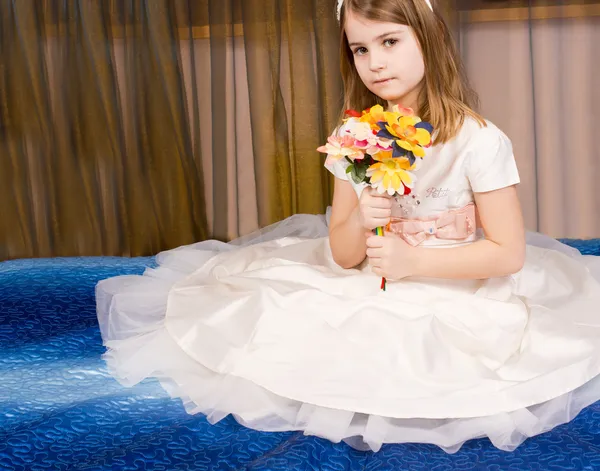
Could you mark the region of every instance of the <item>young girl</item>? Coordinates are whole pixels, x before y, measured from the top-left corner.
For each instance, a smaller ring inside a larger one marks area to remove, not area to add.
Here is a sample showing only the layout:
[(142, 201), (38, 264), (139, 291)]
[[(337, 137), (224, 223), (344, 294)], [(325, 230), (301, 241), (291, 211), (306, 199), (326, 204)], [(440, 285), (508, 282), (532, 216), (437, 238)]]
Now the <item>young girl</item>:
[[(158, 254), (159, 267), (139, 276), (116, 277), (99, 283), (97, 290), (98, 314), (110, 370), (124, 385), (132, 385), (149, 376), (158, 377), (172, 396), (182, 398), (189, 413), (204, 413), (212, 423), (232, 413), (245, 426), (266, 431), (298, 430), (363, 449), (377, 450), (385, 443), (412, 442), (433, 443), (452, 453), (471, 438), (488, 437), (499, 449), (512, 450), (526, 439), (566, 422), (600, 398), (600, 262), (541, 234), (525, 234), (515, 187), (520, 180), (509, 140), (496, 126), (480, 117), (471, 107), (472, 93), (462, 77), (460, 62), (445, 24), (425, 0), (346, 0), (340, 2), (341, 56), (347, 108), (359, 110), (374, 105), (409, 107), (434, 126), (434, 145), (426, 151), (412, 194), (399, 198), (383, 196), (348, 180), (343, 160), (326, 166), (336, 176), (331, 218), (299, 214), (249, 237), (225, 244), (210, 240)], [(374, 236), (371, 229), (392, 223), (384, 237)], [(387, 291), (380, 290), (380, 276), (388, 278)], [(344, 133), (343, 120), (336, 134)]]

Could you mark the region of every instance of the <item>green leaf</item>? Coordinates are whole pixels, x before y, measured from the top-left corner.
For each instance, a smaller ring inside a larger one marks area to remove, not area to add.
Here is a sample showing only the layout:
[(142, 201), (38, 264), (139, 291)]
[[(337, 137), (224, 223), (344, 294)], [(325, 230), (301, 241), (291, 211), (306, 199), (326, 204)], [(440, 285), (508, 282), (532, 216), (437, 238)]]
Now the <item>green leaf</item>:
[(351, 165), (349, 165), (346, 169), (346, 174), (351, 173), (354, 166), (352, 163)]
[(363, 182), (366, 176), (367, 168), (365, 165), (361, 165), (357, 170), (357, 175), (358, 181), (356, 181), (356, 183), (360, 183)]

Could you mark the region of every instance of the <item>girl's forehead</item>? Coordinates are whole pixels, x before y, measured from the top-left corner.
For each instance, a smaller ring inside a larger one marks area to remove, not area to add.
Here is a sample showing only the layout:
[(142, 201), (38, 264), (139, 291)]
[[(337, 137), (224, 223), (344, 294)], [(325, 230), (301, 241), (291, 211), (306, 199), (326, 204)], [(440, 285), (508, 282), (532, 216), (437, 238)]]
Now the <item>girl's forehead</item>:
[(348, 12), (346, 19), (344, 28), (349, 42), (372, 42), (377, 40), (389, 33), (399, 33), (409, 30), (408, 26), (402, 24), (390, 22), (386, 22), (368, 19), (352, 13)]

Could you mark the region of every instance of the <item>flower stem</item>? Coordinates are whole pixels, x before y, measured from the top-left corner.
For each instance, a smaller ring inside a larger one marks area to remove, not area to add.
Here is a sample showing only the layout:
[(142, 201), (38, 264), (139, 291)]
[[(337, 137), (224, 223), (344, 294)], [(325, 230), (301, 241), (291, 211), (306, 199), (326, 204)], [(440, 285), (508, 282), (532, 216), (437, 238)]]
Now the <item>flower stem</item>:
[[(384, 228), (382, 227), (377, 227), (375, 230), (375, 234), (379, 236), (384, 236)], [(384, 291), (386, 291), (387, 281), (385, 277), (382, 277), (381, 284), (381, 289)]]

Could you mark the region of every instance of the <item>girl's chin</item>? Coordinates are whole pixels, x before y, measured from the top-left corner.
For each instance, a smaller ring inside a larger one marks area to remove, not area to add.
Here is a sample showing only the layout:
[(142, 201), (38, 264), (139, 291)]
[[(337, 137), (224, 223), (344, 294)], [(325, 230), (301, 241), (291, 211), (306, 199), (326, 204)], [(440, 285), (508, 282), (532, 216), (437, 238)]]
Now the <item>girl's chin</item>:
[(404, 95), (392, 94), (382, 94), (377, 96), (386, 101), (391, 105), (397, 104), (402, 106), (406, 100), (406, 96)]

